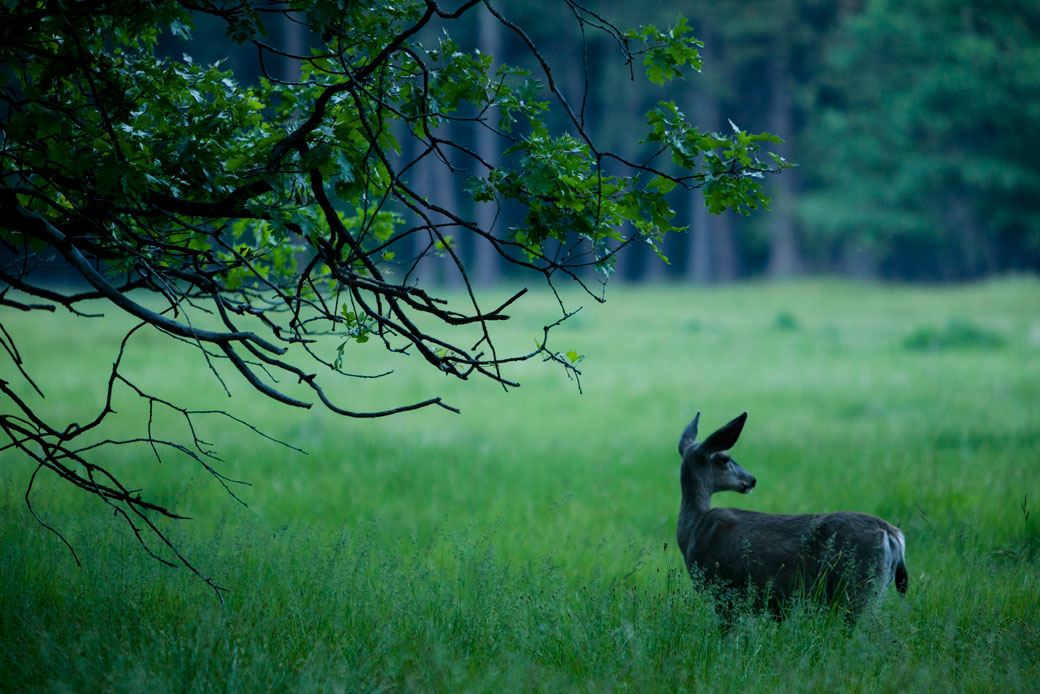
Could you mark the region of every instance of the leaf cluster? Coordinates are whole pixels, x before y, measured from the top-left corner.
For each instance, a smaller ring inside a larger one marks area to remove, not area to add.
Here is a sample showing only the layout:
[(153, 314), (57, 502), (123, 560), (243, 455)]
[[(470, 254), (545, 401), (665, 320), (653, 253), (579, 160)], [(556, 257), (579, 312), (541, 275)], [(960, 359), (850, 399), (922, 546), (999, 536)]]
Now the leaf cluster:
[[(459, 380), (482, 375), (506, 387), (516, 385), (502, 370), (511, 363), (541, 356), (577, 376), (578, 354), (548, 348), (549, 325), (532, 352), (499, 354), (490, 327), (523, 292), (492, 308), (483, 307), (454, 244), (460, 233), (490, 246), (501, 260), (545, 278), (572, 278), (593, 296), (585, 268), (609, 271), (616, 248), (641, 237), (655, 243), (676, 230), (669, 194), (702, 188), (710, 211), (754, 209), (767, 203), (757, 179), (786, 166), (780, 159), (759, 159), (758, 148), (770, 135), (699, 133), (672, 104), (649, 113), (646, 140), (660, 147), (648, 160), (634, 161), (599, 147), (593, 133), (564, 100), (546, 58), (525, 31), (490, 2), (467, 0), (449, 8), (429, 0), (382, 2), (156, 0), (97, 4), (59, 1), (8, 3), (0, 10), (3, 118), (0, 148), (0, 242), (10, 257), (0, 265), (0, 303), (24, 310), (80, 309), (84, 302), (99, 299), (169, 337), (196, 345), (221, 383), (228, 371), (264, 396), (293, 407), (309, 408), (316, 402), (344, 416), (381, 416), (427, 406), (450, 407), (437, 398), (376, 411), (343, 408), (326, 394), (324, 378), (349, 374), (350, 349), (372, 342), (397, 355), (414, 355)], [(116, 505), (133, 524), (155, 513), (174, 515), (121, 488), (115, 479), (105, 488), (92, 478), (100, 469), (74, 444), (81, 431), (46, 423), (6, 380), (0, 383), (14, 414), (0, 416), (11, 446), (64, 479)], [(682, 18), (666, 31), (646, 26), (626, 33), (600, 18), (594, 25), (619, 42), (625, 62), (641, 60), (648, 80), (659, 84), (700, 68), (699, 44)], [(200, 17), (223, 22), (228, 40), (255, 47), (263, 63), (288, 59), (299, 67), (299, 79), (286, 81), (267, 73), (252, 87), (220, 64), (200, 65), (190, 56), (194, 29)], [(474, 201), (523, 209), (523, 222), (505, 230), (480, 225), (428, 199), (414, 183), (415, 172), (431, 165), (443, 176), (466, 177)], [(503, 64), (452, 39), (451, 29), (462, 17), (483, 11), (525, 46), (540, 74)], [(425, 283), (423, 269), (436, 255), (461, 280), (468, 304), (455, 307)], [(295, 55), (270, 43), (273, 25), (300, 26), (309, 48)], [(55, 263), (81, 276), (89, 291), (54, 291), (43, 278)], [(459, 133), (491, 132), (503, 158), (493, 163)], [(108, 389), (130, 387), (153, 406), (158, 401), (122, 378), (117, 359)], [(164, 33), (186, 47), (179, 59), (156, 50)], [(36, 387), (11, 341), (6, 345), (28, 388)], [(585, 23), (590, 15), (573, 0), (562, 0)], [(563, 114), (564, 128), (549, 123), (553, 112)]]

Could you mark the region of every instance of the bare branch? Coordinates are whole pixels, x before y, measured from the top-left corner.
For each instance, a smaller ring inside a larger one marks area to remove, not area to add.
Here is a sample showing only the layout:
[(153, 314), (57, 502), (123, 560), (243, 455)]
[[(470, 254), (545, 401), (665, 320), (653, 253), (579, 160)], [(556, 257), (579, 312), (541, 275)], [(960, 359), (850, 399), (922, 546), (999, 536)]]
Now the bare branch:
[[(223, 409), (185, 407), (126, 366), (146, 326), (197, 351), (229, 399), (237, 382), (282, 405), (309, 410), (318, 402), (334, 414), (355, 418), (382, 417), (430, 407), (460, 412), (435, 395), (384, 409), (344, 408), (332, 389), (336, 379), (389, 377), (381, 364), (365, 375), (343, 368), (345, 345), (355, 342), (416, 359), (455, 379), (486, 378), (506, 389), (517, 386), (509, 367), (538, 358), (559, 366), (582, 390), (577, 360), (550, 347), (550, 332), (578, 311), (566, 308), (557, 287), (565, 279), (600, 303), (613, 256), (638, 238), (653, 240), (674, 228), (665, 193), (720, 180), (733, 185), (735, 205), (763, 200), (752, 179), (770, 170), (752, 154), (758, 145), (706, 138), (714, 149), (738, 151), (707, 167), (675, 165), (676, 152), (710, 152), (677, 111), (644, 149), (625, 157), (607, 150), (589, 124), (591, 42), (602, 33), (632, 72), (631, 36), (576, 0), (563, 0), (582, 42), (581, 105), (570, 106), (552, 66), (530, 33), (488, 0), (407, 0), (391, 5), (345, 3), (333, 18), (291, 2), (222, 3), (181, 0), (173, 6), (142, 4), (136, 13), (71, 2), (49, 23), (51, 10), (16, 3), (6, 15), (4, 55), (14, 68), (0, 98), (6, 110), (0, 154), (0, 307), (36, 316), (68, 309), (67, 320), (106, 318), (96, 307), (114, 307), (139, 322), (124, 332), (98, 405), (60, 422), (35, 403), (49, 357), (19, 352), (22, 336), (0, 324), (0, 347), (25, 382), (0, 380), (0, 429), (8, 437), (0, 451), (17, 453), (34, 466), (25, 493), (30, 514), (72, 547), (37, 515), (29, 500), (42, 469), (99, 500), (125, 521), (145, 551), (166, 565), (187, 567), (220, 595), (222, 590), (171, 543), (164, 522), (185, 517), (115, 476), (107, 453), (125, 446), (200, 469), (242, 504), (240, 481), (226, 476), (205, 425), (226, 418), (271, 441), (300, 450)], [(224, 19), (231, 39), (258, 50), (264, 74), (273, 55), (305, 67), (299, 81), (262, 80), (246, 88), (218, 68), (156, 57), (143, 26), (167, 27), (178, 10)], [(493, 304), (474, 285), (474, 243), (498, 262), (547, 284), (559, 308), (559, 319), (546, 324), (534, 349), (510, 354), (496, 342), (496, 327), (527, 292), (524, 287)], [(443, 29), (472, 11), (489, 12), (491, 23), (512, 33), (544, 84), (449, 37)], [(271, 19), (308, 31), (316, 49), (297, 56), (261, 37)], [(494, 210), (490, 218), (432, 194), (429, 176), (463, 183), (475, 202)], [(116, 410), (128, 398), (148, 414), (127, 433)], [(447, 290), (426, 276), (433, 263), (454, 289)], [(52, 279), (74, 274), (90, 285), (71, 288)], [(561, 126), (543, 113), (543, 96), (565, 123)], [(109, 37), (123, 36), (115, 53)]]

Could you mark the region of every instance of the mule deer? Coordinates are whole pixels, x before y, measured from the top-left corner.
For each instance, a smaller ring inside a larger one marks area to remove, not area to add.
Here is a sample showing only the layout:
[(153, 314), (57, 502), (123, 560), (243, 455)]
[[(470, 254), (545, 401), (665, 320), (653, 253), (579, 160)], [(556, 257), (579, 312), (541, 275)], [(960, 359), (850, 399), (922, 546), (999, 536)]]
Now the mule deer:
[(682, 461), (680, 482), (682, 495), (677, 528), (677, 541), (691, 575), (700, 570), (707, 581), (738, 589), (752, 588), (778, 615), (794, 595), (819, 598), (854, 618), (875, 595), (878, 602), (893, 578), (899, 591), (905, 595), (908, 579), (904, 561), (905, 541), (901, 530), (876, 516), (854, 512), (791, 515), (771, 514), (731, 508), (709, 508), (711, 494), (722, 491), (751, 492), (757, 480), (726, 453), (735, 445), (747, 417), (746, 411), (699, 443), (695, 443), (700, 411), (682, 433), (678, 446)]

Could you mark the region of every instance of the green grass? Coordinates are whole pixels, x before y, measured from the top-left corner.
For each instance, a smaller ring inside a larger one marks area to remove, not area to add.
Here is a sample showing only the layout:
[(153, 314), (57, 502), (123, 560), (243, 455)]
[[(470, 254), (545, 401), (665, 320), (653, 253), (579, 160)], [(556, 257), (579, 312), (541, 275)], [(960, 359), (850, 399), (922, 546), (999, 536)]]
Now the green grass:
[[(188, 571), (168, 569), (145, 557), (123, 525), (96, 502), (41, 478), (33, 500), (38, 513), (64, 532), (84, 562), (78, 569), (59, 541), (28, 516), (22, 496), (32, 467), (8, 451), (0, 454), (0, 689), (7, 691), (817, 691), (1034, 691), (1040, 676), (1040, 554), (1036, 508), (1040, 505), (1040, 281), (1022, 278), (950, 289), (890, 287), (823, 281), (717, 289), (612, 287), (605, 306), (590, 305), (554, 334), (555, 348), (583, 353), (582, 396), (558, 369), (527, 363), (508, 373), (525, 385), (508, 394), (488, 383), (454, 383), (404, 359), (393, 376), (376, 382), (345, 381), (335, 392), (336, 401), (360, 410), (443, 394), (463, 415), (433, 409), (370, 422), (278, 407), (234, 386), (228, 399), (194, 350), (145, 333), (133, 340), (127, 364), (142, 388), (197, 404), (216, 404), (307, 450), (302, 456), (221, 419), (204, 420), (202, 428), (225, 460), (220, 470), (253, 485), (238, 491), (249, 507), (236, 504), (192, 462), (166, 456), (160, 465), (148, 449), (126, 450), (107, 461), (128, 482), (196, 519), (164, 525), (196, 565), (230, 589), (224, 608)], [(907, 537), (910, 592), (903, 601), (892, 590), (879, 611), (853, 627), (807, 608), (780, 624), (750, 613), (724, 633), (708, 598), (685, 577), (673, 536), (679, 495), (677, 437), (698, 408), (706, 430), (747, 409), (751, 416), (733, 456), (760, 481), (752, 496), (718, 495), (714, 502), (777, 513), (861, 509), (900, 525)], [(118, 327), (60, 316), (43, 323), (6, 310), (2, 317), (48, 396), (32, 402), (56, 417), (85, 419), (102, 403), (97, 393), (118, 346)], [(503, 347), (526, 350), (554, 315), (549, 295), (527, 297), (500, 331)], [(370, 372), (386, 367), (376, 341), (346, 347), (345, 369)], [(117, 399), (119, 434), (135, 434), (144, 417), (125, 391)], [(914, 341), (944, 325), (968, 325), (986, 340), (930, 339), (923, 350)], [(162, 418), (168, 437), (184, 435), (183, 423)], [(5, 363), (0, 377), (19, 383)]]

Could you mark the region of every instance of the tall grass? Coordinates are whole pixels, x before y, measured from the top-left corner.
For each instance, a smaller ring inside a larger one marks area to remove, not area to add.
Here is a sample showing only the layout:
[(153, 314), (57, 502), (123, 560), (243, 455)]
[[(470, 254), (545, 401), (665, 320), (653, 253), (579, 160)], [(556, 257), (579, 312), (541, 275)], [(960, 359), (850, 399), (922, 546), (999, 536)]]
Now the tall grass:
[[(138, 382), (169, 397), (220, 405), (308, 452), (300, 455), (226, 421), (212, 418), (203, 428), (225, 460), (221, 470), (253, 485), (237, 490), (248, 506), (234, 503), (196, 464), (168, 456), (159, 464), (148, 449), (122, 452), (108, 462), (131, 482), (197, 519), (166, 525), (193, 562), (230, 589), (224, 607), (188, 572), (168, 569), (145, 557), (125, 528), (98, 505), (45, 478), (34, 495), (34, 508), (68, 537), (84, 561), (78, 569), (58, 540), (31, 520), (22, 498), (31, 467), (6, 451), (0, 469), (0, 688), (9, 691), (903, 691), (1033, 691), (1040, 678), (1040, 556), (1035, 508), (1040, 495), (1040, 283), (1025, 278), (953, 289), (891, 288), (826, 281), (707, 290), (614, 288), (606, 306), (589, 306), (556, 332), (556, 347), (585, 354), (581, 396), (563, 374), (539, 364), (524, 364), (509, 374), (525, 384), (509, 394), (486, 383), (455, 384), (404, 361), (382, 382), (347, 382), (335, 395), (357, 409), (442, 394), (464, 414), (427, 411), (363, 422), (282, 409), (233, 387), (229, 400), (193, 350), (143, 334), (128, 358)], [(733, 456), (760, 479), (752, 496), (719, 495), (714, 502), (778, 513), (851, 509), (876, 513), (901, 526), (907, 536), (910, 591), (906, 601), (893, 594), (852, 627), (806, 605), (783, 623), (749, 612), (728, 628), (719, 622), (707, 593), (691, 586), (674, 545), (679, 433), (698, 408), (707, 429), (747, 408), (751, 417)], [(121, 333), (104, 325), (64, 318), (34, 325), (18, 346), (41, 369), (47, 411), (70, 417), (93, 405)], [(554, 314), (549, 296), (536, 296), (521, 305), (500, 336), (504, 349), (525, 350)], [(968, 325), (992, 340), (914, 342), (937, 325)], [(381, 363), (377, 344), (349, 345), (346, 369), (375, 372)], [(128, 433), (143, 422), (129, 393), (119, 395), (120, 426)], [(5, 326), (26, 335), (25, 316), (3, 314)], [(171, 436), (184, 425), (170, 417), (160, 423)]]

